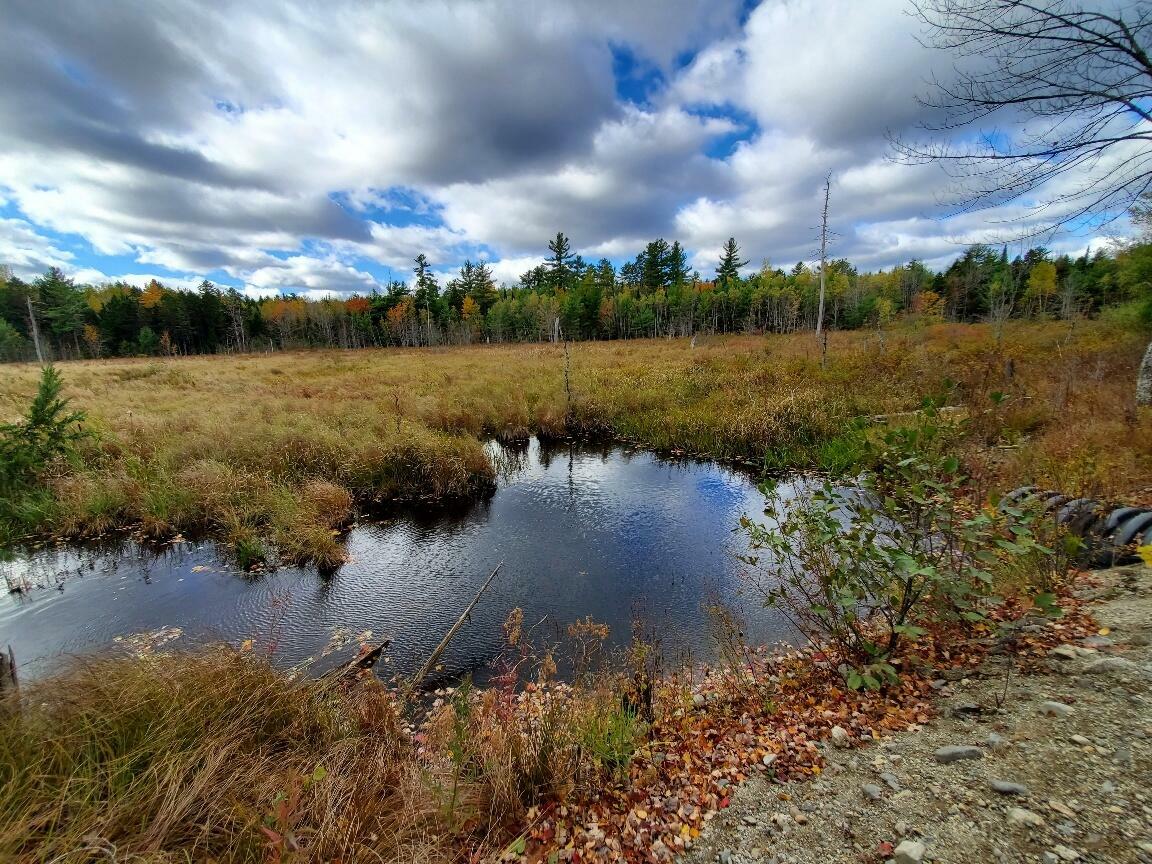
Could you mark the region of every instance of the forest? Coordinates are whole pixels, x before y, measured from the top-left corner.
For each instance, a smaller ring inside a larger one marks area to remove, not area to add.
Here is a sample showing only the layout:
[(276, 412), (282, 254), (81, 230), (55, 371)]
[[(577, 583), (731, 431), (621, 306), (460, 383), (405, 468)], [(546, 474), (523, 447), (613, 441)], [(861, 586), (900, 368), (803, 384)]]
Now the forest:
[[(410, 281), (392, 280), (382, 293), (316, 299), (288, 294), (258, 299), (204, 280), (195, 291), (174, 289), (154, 280), (142, 287), (120, 282), (97, 285), (78, 284), (56, 267), (29, 282), (0, 271), (0, 360), (18, 361), (35, 359), (33, 322), (40, 335), (46, 360), (120, 356), (168, 356), (314, 348), (344, 348), (670, 337), (726, 333), (790, 333), (816, 327), (820, 270), (801, 261), (786, 271), (766, 262), (752, 275), (740, 275), (748, 263), (734, 238), (728, 241), (711, 279), (689, 269), (682, 244), (657, 238), (619, 269), (608, 258), (591, 265), (572, 249), (570, 240), (560, 232), (548, 244), (549, 256), (512, 285), (497, 286), (488, 263), (467, 261), (443, 286), (425, 254), (416, 255)], [(1007, 249), (972, 244), (940, 273), (915, 260), (889, 270), (862, 272), (846, 259), (827, 262), (825, 324), (834, 330), (879, 327), (906, 313), (930, 322), (1006, 321), (1010, 319), (1069, 319), (1127, 302), (1152, 303), (1152, 244), (1145, 239), (1078, 257), (1052, 255), (1041, 246), (1011, 258)]]

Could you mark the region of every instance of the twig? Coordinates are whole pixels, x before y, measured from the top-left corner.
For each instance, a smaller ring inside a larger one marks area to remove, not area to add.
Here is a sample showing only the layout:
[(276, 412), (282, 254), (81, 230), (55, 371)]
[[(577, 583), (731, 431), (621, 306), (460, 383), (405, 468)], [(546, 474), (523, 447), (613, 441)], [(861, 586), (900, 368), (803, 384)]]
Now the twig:
[(434, 667), (452, 639), (463, 625), (472, 610), (479, 601), (503, 565), (502, 561), (492, 572), (452, 627), (438, 645), (418, 672), (409, 683), (403, 694), (406, 700)]

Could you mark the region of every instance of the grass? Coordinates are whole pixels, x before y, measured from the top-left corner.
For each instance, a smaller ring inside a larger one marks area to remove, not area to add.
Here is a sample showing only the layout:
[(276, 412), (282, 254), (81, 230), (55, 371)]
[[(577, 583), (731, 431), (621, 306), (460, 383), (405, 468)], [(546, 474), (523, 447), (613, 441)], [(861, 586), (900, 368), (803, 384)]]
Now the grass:
[[(1133, 382), (1145, 339), (1122, 323), (1100, 321), (1009, 325), (1000, 350), (991, 327), (980, 325), (901, 326), (882, 334), (864, 331), (831, 333), (826, 369), (810, 334), (702, 338), (693, 350), (685, 339), (571, 344), (573, 402), (566, 402), (561, 346), (537, 345), (92, 361), (62, 364), (67, 396), (88, 412), (96, 438), (84, 444), (81, 469), (58, 475), (0, 531), (0, 546), (31, 532), (84, 538), (127, 524), (156, 539), (182, 532), (212, 532), (254, 561), (267, 543), (285, 560), (335, 566), (344, 558), (338, 535), (356, 502), (473, 498), (491, 489), (496, 473), (482, 445), (485, 437), (605, 435), (668, 451), (784, 468), (850, 465), (857, 451), (855, 418), (913, 410), (948, 379), (957, 384), (950, 398), (968, 409), (974, 431), (972, 456), (989, 490), (1031, 481), (1076, 494), (1119, 495), (1152, 483), (1152, 418), (1134, 409)], [(0, 415), (17, 416), (34, 392), (39, 370), (29, 365), (0, 365)], [(1009, 398), (997, 407), (990, 396), (999, 391)]]
[(582, 799), (625, 771), (642, 731), (634, 717), (621, 709), (609, 677), (578, 689), (562, 686), (534, 688), (535, 698), (526, 701), (513, 685), (484, 691), (462, 690), (437, 703), (417, 736), (406, 723), (422, 711), (417, 703), (401, 708), (396, 694), (369, 677), (349, 687), (329, 680), (296, 679), (274, 668), (266, 657), (222, 648), (183, 654), (82, 661), (63, 674), (26, 687), (19, 701), (0, 702), (0, 860), (68, 863), (107, 860), (130, 862), (479, 861), (495, 858), (526, 819), (530, 807), (547, 800)]

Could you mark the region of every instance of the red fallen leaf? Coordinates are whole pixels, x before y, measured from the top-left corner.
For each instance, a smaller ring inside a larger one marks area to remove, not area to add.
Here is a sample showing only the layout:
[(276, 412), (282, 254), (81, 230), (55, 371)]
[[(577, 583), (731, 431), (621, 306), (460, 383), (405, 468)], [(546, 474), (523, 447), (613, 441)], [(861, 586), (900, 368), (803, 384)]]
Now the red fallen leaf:
[(719, 802), (719, 808), (723, 809), (729, 807), (730, 799), (727, 797), (723, 797)]
[(881, 841), (878, 845), (877, 850), (880, 855), (886, 858), (891, 856), (894, 852), (894, 845), (889, 841)]

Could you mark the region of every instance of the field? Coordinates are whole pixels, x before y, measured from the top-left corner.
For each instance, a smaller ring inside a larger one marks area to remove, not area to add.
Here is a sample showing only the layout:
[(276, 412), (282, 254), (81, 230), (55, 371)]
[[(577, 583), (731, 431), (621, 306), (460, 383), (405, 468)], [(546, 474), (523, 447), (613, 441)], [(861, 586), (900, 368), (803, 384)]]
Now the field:
[[(343, 556), (337, 534), (356, 502), (441, 499), (482, 495), (495, 477), (482, 440), (582, 434), (627, 439), (648, 447), (780, 468), (837, 467), (852, 461), (855, 418), (914, 411), (926, 395), (942, 395), (969, 419), (966, 455), (975, 478), (992, 492), (1029, 481), (1071, 493), (1123, 497), (1152, 484), (1152, 417), (1134, 409), (1133, 383), (1145, 338), (1118, 323), (1092, 322), (1009, 325), (1001, 339), (986, 325), (943, 325), (832, 333), (824, 368), (813, 336), (735, 336), (685, 340), (571, 343), (568, 350), (570, 398), (565, 387), (566, 354), (562, 345), (486, 346), (444, 349), (335, 351), (203, 357), (82, 361), (60, 364), (68, 398), (90, 418), (77, 465), (60, 467), (45, 489), (20, 504), (0, 538), (8, 546), (27, 535), (92, 536), (127, 524), (156, 539), (184, 532), (209, 532), (229, 542), (243, 561), (259, 560), (273, 545), (283, 559), (337, 565)], [(31, 365), (0, 365), (0, 420), (16, 419), (34, 393), (40, 370)]]

